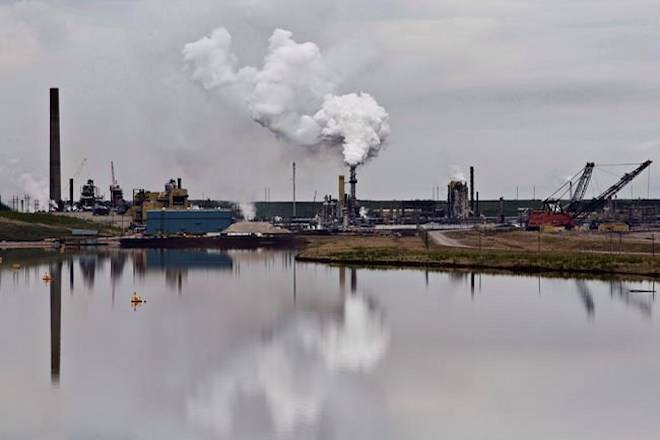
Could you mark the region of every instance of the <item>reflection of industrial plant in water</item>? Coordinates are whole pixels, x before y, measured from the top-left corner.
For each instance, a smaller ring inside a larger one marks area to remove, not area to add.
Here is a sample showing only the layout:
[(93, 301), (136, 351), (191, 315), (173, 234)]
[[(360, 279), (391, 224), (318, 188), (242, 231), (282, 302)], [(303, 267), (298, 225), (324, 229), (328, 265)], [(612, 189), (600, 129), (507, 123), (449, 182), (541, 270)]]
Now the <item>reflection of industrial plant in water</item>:
[(179, 289), (181, 288), (182, 280), (189, 270), (199, 269), (204, 270), (232, 270), (233, 266), (233, 260), (231, 256), (224, 252), (210, 249), (205, 250), (171, 249), (147, 249), (133, 254), (134, 256), (133, 261), (135, 273), (142, 274), (152, 271), (164, 271), (168, 285), (178, 285)]
[(590, 290), (586, 284), (584, 280), (576, 280), (576, 286), (584, 305), (588, 316), (593, 317), (595, 311), (595, 307), (593, 297)]
[(632, 305), (641, 311), (641, 313), (649, 317), (652, 315), (652, 303), (655, 299), (655, 295), (639, 295), (631, 294), (629, 289), (625, 287), (624, 283), (620, 281), (612, 281), (610, 284), (610, 291), (612, 298), (616, 293), (619, 298), (623, 300), (626, 305)]
[[(625, 287), (623, 282), (619, 281), (612, 281), (610, 284), (611, 297), (614, 298), (616, 292), (617, 296), (624, 301), (626, 305), (631, 305), (638, 309), (645, 315), (650, 317), (652, 313), (652, 303), (654, 299), (654, 296), (637, 296), (633, 294)], [(595, 308), (593, 296), (587, 284), (584, 280), (576, 280), (576, 285), (581, 298), (587, 312), (588, 316), (593, 317), (595, 312)]]
[(110, 255), (110, 276), (113, 284), (120, 279), (123, 274), (128, 257), (128, 253), (124, 252), (115, 252)]
[[(344, 297), (340, 314), (335, 310), (316, 313), (299, 311), (284, 327), (277, 330), (264, 341), (236, 357), (234, 362), (228, 365), (199, 387), (196, 393), (188, 398), (187, 405), (188, 417), (220, 435), (242, 438), (247, 425), (253, 435), (256, 429), (264, 429), (264, 436), (271, 438), (272, 434), (294, 436), (301, 429), (321, 426), (321, 415), (339, 408), (332, 408), (333, 402), (351, 400), (350, 394), (358, 392), (355, 381), (348, 374), (368, 373), (375, 368), (386, 353), (389, 343), (389, 332), (379, 311), (363, 297), (357, 294)], [(254, 417), (265, 404), (268, 414), (261, 422)], [(341, 399), (331, 398), (341, 388)]]
[(83, 255), (79, 257), (79, 265), (81, 274), (84, 282), (87, 287), (92, 288), (94, 285), (95, 277), (97, 266), (98, 255)]

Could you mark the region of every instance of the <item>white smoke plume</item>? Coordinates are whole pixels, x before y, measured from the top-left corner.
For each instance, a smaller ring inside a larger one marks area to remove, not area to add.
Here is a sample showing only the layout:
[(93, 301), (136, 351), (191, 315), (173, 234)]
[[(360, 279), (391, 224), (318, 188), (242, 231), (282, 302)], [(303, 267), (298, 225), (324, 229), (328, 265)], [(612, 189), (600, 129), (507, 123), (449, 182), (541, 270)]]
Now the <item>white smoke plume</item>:
[(32, 173), (28, 172), (19, 159), (5, 156), (0, 154), (0, 174), (6, 177), (9, 183), (0, 193), (4, 205), (11, 207), (11, 197), (17, 197), (23, 200), (27, 195), (30, 199), (30, 206), (23, 207), (27, 211), (34, 211), (34, 202), (38, 201), (41, 210), (47, 210), (49, 199), (48, 183), (46, 179), (34, 177)]
[(450, 177), (452, 181), (456, 181), (467, 182), (467, 180), (463, 172), (462, 171), (460, 166), (456, 165), (452, 165), (451, 168), (451, 175)]
[[(18, 182), (24, 193), (30, 196), (32, 201), (39, 200), (40, 210), (47, 210), (48, 208), (49, 195), (48, 186), (44, 179), (38, 179), (29, 173), (22, 173), (18, 178)], [(32, 210), (32, 207), (25, 207), (28, 211)]]
[(368, 94), (363, 92), (337, 95), (335, 78), (326, 64), (317, 45), (311, 42), (299, 43), (292, 39), (292, 32), (276, 28), (269, 40), (269, 48), (261, 69), (249, 66), (238, 68), (238, 57), (231, 51), (231, 36), (225, 28), (218, 28), (209, 36), (185, 45), (183, 52), (184, 62), (193, 79), (208, 90), (220, 89), (225, 93), (237, 97), (246, 104), (251, 117), (260, 124), (280, 136), (296, 144), (305, 146), (324, 145), (341, 149), (346, 165), (360, 165), (378, 153), (390, 133), (389, 114)]
[(240, 203), (239, 204), (239, 208), (245, 220), (250, 221), (254, 220), (254, 219), (256, 215), (256, 207), (254, 203), (248, 202), (242, 202)]

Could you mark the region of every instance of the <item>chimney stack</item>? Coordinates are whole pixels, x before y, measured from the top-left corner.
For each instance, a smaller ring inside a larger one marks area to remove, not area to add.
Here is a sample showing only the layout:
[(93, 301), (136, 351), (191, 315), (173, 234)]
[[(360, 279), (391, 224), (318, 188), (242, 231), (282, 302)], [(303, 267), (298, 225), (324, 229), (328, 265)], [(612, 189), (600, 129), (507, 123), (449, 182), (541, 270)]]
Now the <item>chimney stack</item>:
[(178, 189), (181, 189), (182, 187), (182, 178), (179, 177), (177, 180), (177, 185)]
[(295, 162), (293, 162), (292, 167), (292, 192), (293, 197), (292, 214), (292, 218), (295, 218), (297, 214), (296, 211), (296, 166)]
[(60, 206), (61, 201), (61, 171), (60, 148), (60, 123), (59, 100), (59, 88), (50, 88), (50, 167), (49, 190), (49, 198)]
[(338, 178), (338, 204), (340, 209), (343, 209), (345, 200), (345, 176), (343, 175), (339, 175)]
[(74, 195), (74, 180), (75, 179), (71, 178), (69, 180), (69, 198), (70, 208), (73, 209), (74, 201), (73, 199)]
[(356, 171), (356, 166), (354, 165), (350, 167), (350, 178), (349, 182), (350, 184), (350, 193), (352, 201), (356, 200), (356, 186), (357, 182)]
[(474, 183), (474, 167), (470, 165), (470, 210), (473, 214), (473, 216), (475, 212)]

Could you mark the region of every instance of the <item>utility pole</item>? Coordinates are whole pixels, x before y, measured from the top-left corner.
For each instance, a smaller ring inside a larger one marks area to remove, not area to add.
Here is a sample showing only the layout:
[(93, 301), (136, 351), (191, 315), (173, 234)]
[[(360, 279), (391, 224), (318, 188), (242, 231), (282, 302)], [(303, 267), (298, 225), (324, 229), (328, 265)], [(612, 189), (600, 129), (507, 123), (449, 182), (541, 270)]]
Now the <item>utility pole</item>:
[(655, 235), (656, 234), (652, 233), (652, 238), (651, 236), (652, 244), (652, 256), (655, 257)]
[(293, 185), (293, 204), (292, 209), (293, 207), (292, 219), (296, 217), (296, 166), (295, 162), (293, 162), (292, 167), (292, 171), (293, 175), (292, 179)]

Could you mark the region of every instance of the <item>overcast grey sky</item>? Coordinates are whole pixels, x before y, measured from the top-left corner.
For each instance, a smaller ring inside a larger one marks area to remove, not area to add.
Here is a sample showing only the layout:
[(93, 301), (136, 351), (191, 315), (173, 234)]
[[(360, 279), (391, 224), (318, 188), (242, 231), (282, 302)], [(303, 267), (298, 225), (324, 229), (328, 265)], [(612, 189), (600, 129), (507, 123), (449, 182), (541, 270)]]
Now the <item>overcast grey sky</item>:
[[(197, 86), (183, 69), (182, 47), (224, 25), (230, 32), (241, 64), (260, 65), (270, 35), (277, 27), (292, 31), (296, 40), (316, 42), (341, 82), (339, 93), (364, 91), (373, 95), (390, 113), (392, 131), (387, 147), (359, 172), (358, 196), (369, 198), (429, 198), (433, 184), (444, 188), (454, 167), (476, 166), (478, 189), (483, 197), (513, 197), (519, 184), (521, 197), (530, 197), (534, 184), (538, 196), (546, 195), (589, 160), (601, 163), (660, 160), (660, 10), (656, 1), (570, 0), (545, 1), (537, 0), (283, 0), (108, 0), (0, 1), (0, 193), (5, 199), (14, 193), (44, 191), (48, 167), (48, 87), (61, 87), (63, 180), (73, 174), (84, 156), (89, 159), (81, 178), (93, 177), (106, 193), (110, 178), (109, 162), (114, 159), (120, 182), (127, 192), (136, 186), (157, 189), (171, 176), (181, 176), (194, 197), (250, 200), (263, 199), (264, 186), (270, 186), (273, 199), (290, 197), (290, 161), (298, 162), (298, 199), (336, 192), (336, 176), (343, 170), (340, 156), (323, 151), (312, 155), (279, 140), (251, 120), (243, 109)], [(660, 171), (651, 173), (651, 196), (660, 196)], [(603, 189), (614, 177), (596, 172), (593, 187)], [(634, 186), (635, 197), (647, 195), (646, 174)]]

